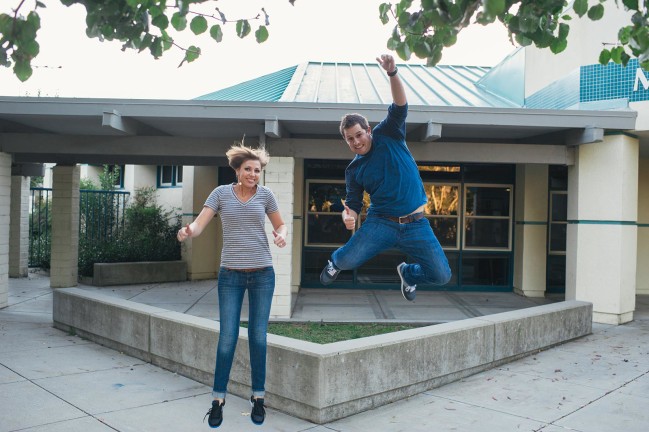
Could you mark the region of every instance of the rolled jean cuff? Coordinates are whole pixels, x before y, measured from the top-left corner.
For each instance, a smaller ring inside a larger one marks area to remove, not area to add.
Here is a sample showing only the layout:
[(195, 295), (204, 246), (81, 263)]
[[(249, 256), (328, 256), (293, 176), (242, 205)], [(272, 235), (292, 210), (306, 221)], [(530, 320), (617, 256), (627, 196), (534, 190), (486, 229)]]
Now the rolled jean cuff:
[(265, 396), (265, 391), (261, 390), (263, 391), (254, 391), (252, 392), (252, 396), (255, 398), (264, 398)]
[(225, 392), (221, 392), (213, 391), (212, 394), (213, 398), (218, 399), (225, 399), (226, 395), (226, 393)]

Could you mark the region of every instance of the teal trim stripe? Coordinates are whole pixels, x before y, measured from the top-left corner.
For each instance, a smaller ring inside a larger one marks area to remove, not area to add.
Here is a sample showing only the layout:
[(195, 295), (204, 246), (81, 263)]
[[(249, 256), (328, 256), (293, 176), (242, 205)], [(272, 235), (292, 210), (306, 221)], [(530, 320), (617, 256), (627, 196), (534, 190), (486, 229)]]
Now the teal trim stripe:
[(548, 224), (548, 222), (546, 221), (516, 221), (516, 225), (542, 225), (544, 226)]
[(568, 220), (567, 223), (570, 224), (581, 224), (604, 225), (630, 225), (634, 226), (637, 225), (637, 221), (626, 221), (604, 220)]
[(639, 223), (636, 225), (640, 228), (649, 228), (649, 223)]
[(196, 213), (182, 213), (182, 216), (185, 217), (190, 217), (188, 216), (195, 217), (196, 217), (200, 214)]

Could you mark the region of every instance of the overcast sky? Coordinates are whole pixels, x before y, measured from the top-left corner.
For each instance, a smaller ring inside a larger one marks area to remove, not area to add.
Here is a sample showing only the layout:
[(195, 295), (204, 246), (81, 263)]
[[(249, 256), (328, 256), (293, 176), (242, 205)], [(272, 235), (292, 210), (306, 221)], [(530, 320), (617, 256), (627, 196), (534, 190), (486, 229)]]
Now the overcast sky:
[[(378, 8), (383, 0), (296, 0), (292, 7), (287, 0), (221, 0), (211, 3), (211, 14), (216, 5), (231, 19), (256, 16), (263, 6), (270, 16), (269, 40), (257, 45), (253, 34), (242, 40), (235, 35), (235, 23), (225, 24), (223, 43), (217, 44), (206, 34), (196, 37), (188, 30), (175, 37), (183, 46), (196, 45), (201, 47), (203, 55), (197, 60), (178, 68), (184, 54), (173, 48), (156, 61), (149, 53), (122, 52), (120, 42), (103, 42), (85, 37), (85, 9), (79, 5), (65, 7), (57, 0), (41, 0), (48, 8), (39, 10), (42, 27), (38, 34), (40, 53), (33, 62), (34, 74), (26, 83), (21, 83), (8, 68), (0, 67), (0, 95), (20, 96), (97, 97), (143, 99), (190, 99), (250, 79), (307, 61), (373, 62), (376, 56), (389, 51), (385, 48), (394, 24), (382, 25), (378, 17)], [(494, 66), (515, 49), (508, 40), (506, 31), (499, 23), (486, 27), (474, 25), (462, 31), (456, 45), (444, 51), (442, 64)], [(9, 8), (17, 5), (20, 0), (3, 0), (0, 12), (9, 13)], [(33, 6), (33, 0), (26, 0), (24, 8)], [(413, 56), (412, 63), (425, 63)], [(253, 20), (253, 32), (259, 24)]]

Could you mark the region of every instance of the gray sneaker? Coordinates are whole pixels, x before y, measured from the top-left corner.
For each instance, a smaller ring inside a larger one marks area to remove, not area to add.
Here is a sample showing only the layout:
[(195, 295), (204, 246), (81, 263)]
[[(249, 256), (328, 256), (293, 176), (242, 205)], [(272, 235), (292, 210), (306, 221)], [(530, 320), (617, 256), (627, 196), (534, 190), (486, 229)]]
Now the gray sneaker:
[(409, 301), (413, 301), (416, 296), (416, 285), (411, 286), (407, 284), (402, 274), (402, 268), (406, 265), (405, 261), (397, 266), (397, 271), (401, 281), (401, 292), (404, 298)]
[(322, 271), (320, 276), (320, 280), (323, 285), (328, 285), (335, 281), (339, 274), (340, 274), (341, 270), (337, 269), (333, 263), (329, 259), (328, 263)]

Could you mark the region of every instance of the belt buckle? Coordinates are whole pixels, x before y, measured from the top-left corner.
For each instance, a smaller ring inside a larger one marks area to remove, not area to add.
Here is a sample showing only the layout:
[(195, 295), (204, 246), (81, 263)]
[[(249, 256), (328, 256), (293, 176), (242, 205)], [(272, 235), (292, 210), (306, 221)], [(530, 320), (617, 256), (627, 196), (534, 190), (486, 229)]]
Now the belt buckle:
[[(399, 224), (406, 224), (410, 222), (411, 221), (410, 219), (411, 215), (406, 215), (408, 216), (399, 217), (398, 220)], [(402, 222), (402, 220), (403, 219), (406, 221)]]

